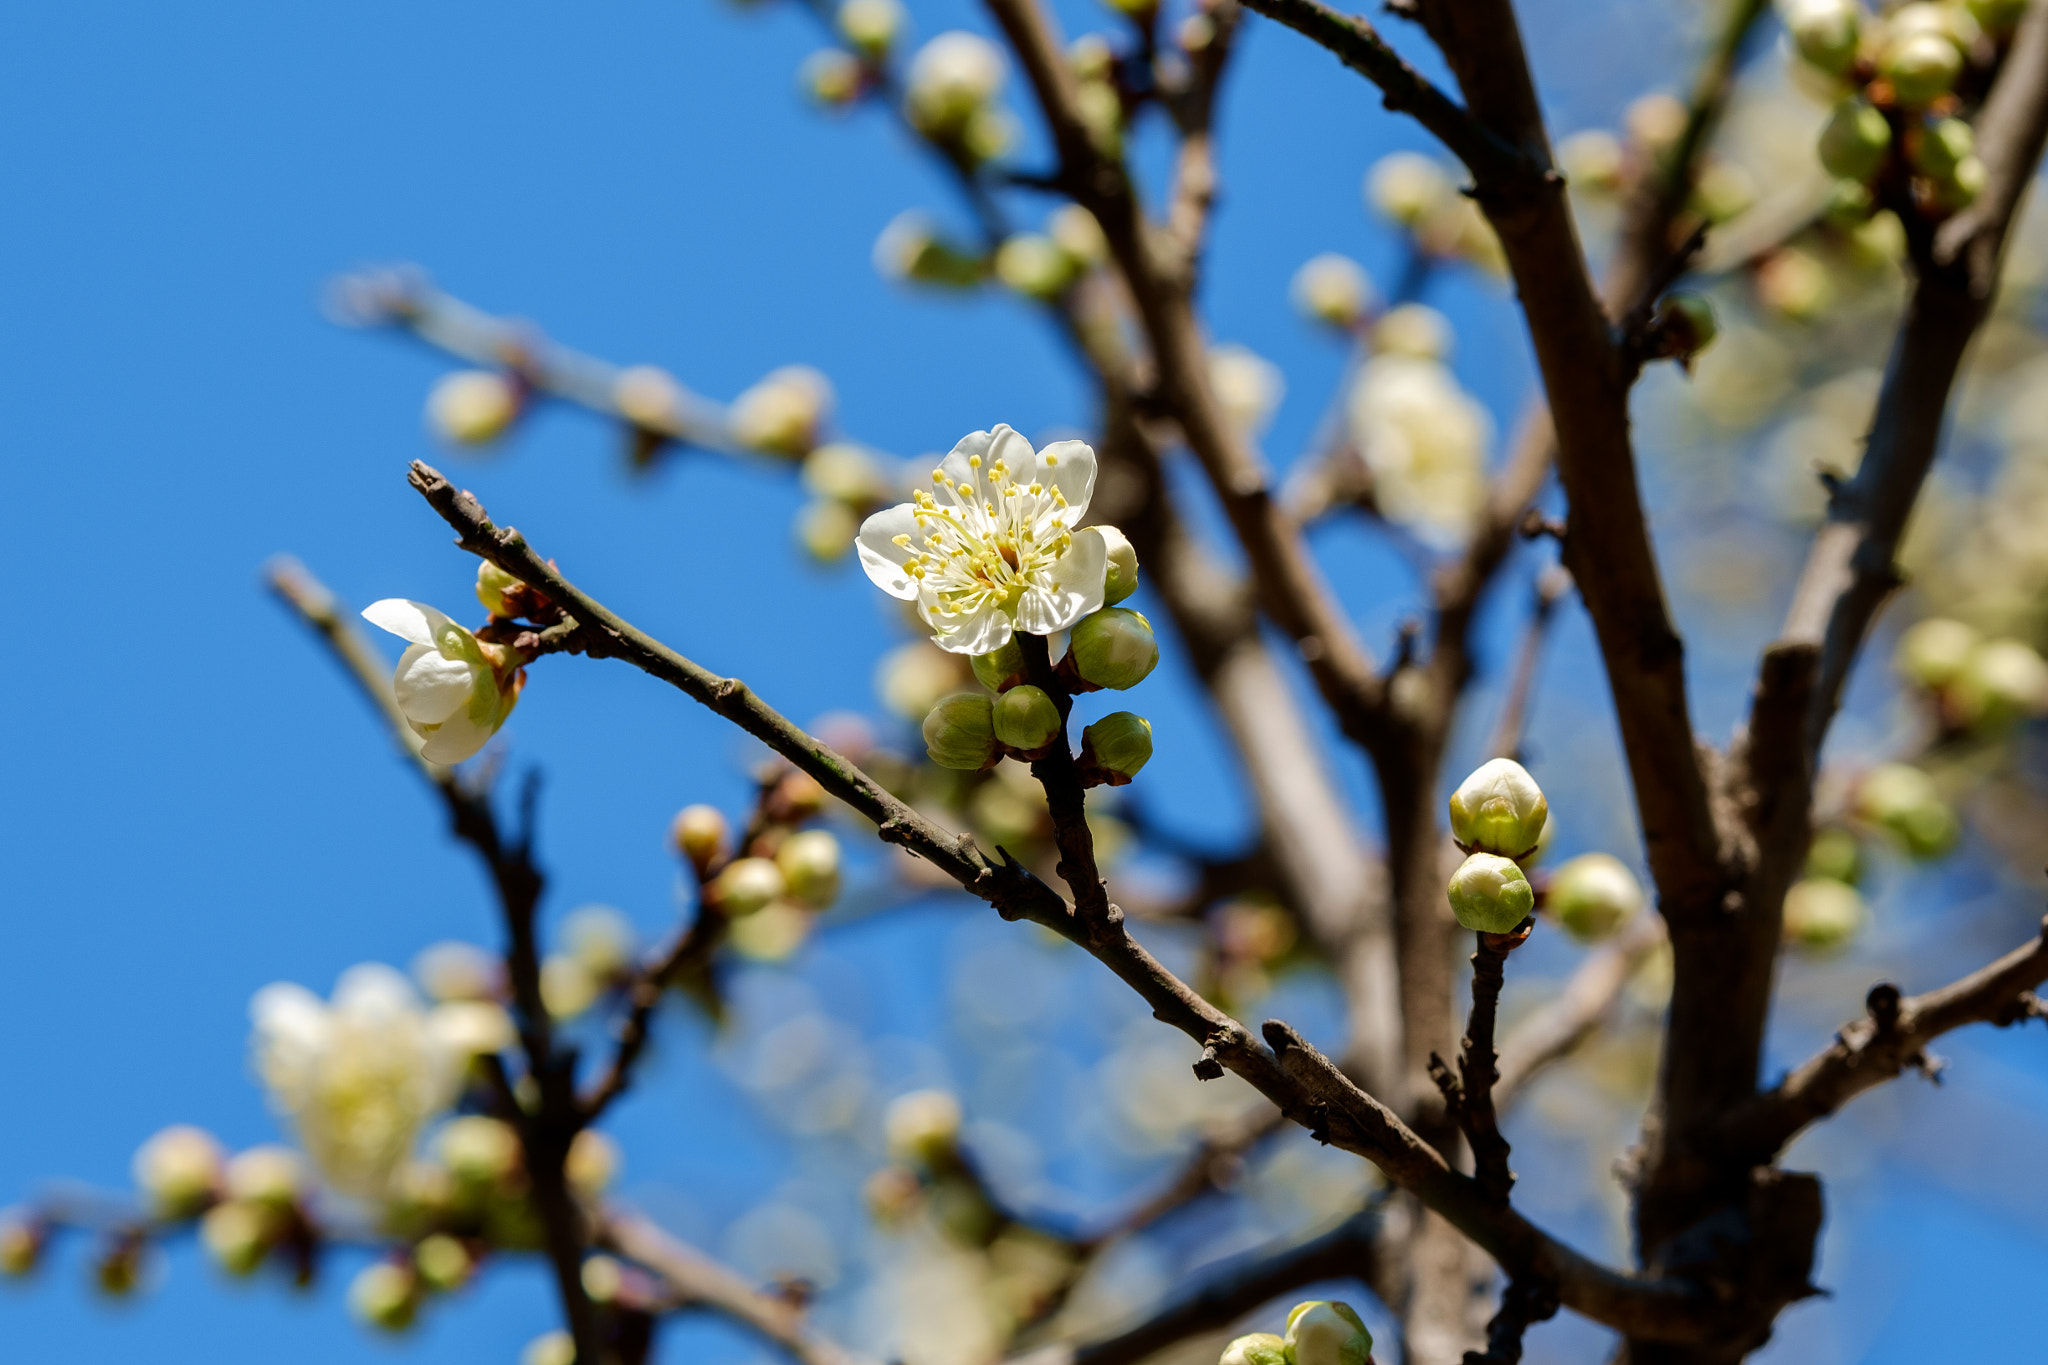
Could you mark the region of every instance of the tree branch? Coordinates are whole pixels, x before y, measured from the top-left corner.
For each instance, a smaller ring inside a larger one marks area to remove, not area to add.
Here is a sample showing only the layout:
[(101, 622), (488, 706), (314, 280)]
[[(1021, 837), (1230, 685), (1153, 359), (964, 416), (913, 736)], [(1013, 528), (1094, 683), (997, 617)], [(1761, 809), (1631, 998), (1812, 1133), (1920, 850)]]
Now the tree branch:
[(1502, 1044), (1494, 1095), (1497, 1107), (1508, 1108), (1541, 1069), (1571, 1053), (1604, 1022), (1636, 969), (1666, 938), (1663, 919), (1646, 910), (1634, 916), (1614, 937), (1588, 955), (1561, 990), (1542, 1007), (1522, 1020)]

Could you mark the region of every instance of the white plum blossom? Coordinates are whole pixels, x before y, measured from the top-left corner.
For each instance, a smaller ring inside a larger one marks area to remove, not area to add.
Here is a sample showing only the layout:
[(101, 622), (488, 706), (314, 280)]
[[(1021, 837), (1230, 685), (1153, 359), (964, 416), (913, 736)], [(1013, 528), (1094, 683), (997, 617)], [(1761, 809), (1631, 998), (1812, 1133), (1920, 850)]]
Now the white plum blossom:
[(396, 666), (393, 683), (397, 704), (410, 727), (422, 738), (421, 756), (430, 762), (445, 765), (461, 762), (476, 754), (511, 714), (523, 681), (521, 655), (506, 646), (486, 643), (439, 611), (423, 603), (402, 599), (383, 599), (363, 610), (364, 619), (410, 642)]
[(1093, 449), (1081, 441), (1056, 442), (1039, 451), (1006, 424), (993, 432), (971, 432), (932, 472), (933, 490), (916, 490), (912, 501), (876, 512), (862, 526), (857, 543), (861, 564), (871, 579), (889, 595), (915, 603), (942, 650), (980, 656), (1007, 645), (1016, 631), (1051, 636), (1103, 606), (1108, 547), (1100, 534), (1073, 529), (1088, 508), (1097, 472)]
[(1437, 360), (1383, 353), (1363, 365), (1350, 395), (1349, 412), (1352, 440), (1374, 479), (1374, 497), (1381, 513), (1441, 549), (1455, 546), (1468, 537), (1486, 496), (1484, 461), (1492, 424), (1484, 408), (1460, 388), (1448, 368)]
[(386, 1195), (394, 1176), (411, 1156), (420, 1131), (456, 1098), (462, 1068), (475, 1045), (462, 1026), (474, 1022), (424, 1008), (407, 978), (388, 966), (368, 962), (344, 972), (328, 1002), (298, 984), (280, 982), (262, 988), (251, 1001), (253, 1061), (273, 1105), (286, 1117), (322, 1179), (338, 1193), (375, 1203)]

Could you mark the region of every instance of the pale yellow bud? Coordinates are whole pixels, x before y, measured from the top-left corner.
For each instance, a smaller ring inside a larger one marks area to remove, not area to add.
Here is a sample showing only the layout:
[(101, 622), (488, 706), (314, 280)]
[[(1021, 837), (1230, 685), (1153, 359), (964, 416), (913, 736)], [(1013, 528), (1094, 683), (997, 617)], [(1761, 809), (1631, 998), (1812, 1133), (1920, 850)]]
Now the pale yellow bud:
[(728, 848), (730, 833), (727, 818), (715, 807), (703, 804), (693, 804), (680, 811), (671, 825), (670, 838), (677, 850), (701, 872), (723, 858)]
[(291, 1208), (299, 1198), (306, 1180), (305, 1161), (295, 1150), (278, 1145), (260, 1145), (239, 1153), (228, 1162), (225, 1171), (225, 1189), (232, 1200), (280, 1212)]
[(1552, 875), (1544, 905), (1567, 931), (1584, 943), (1605, 938), (1642, 908), (1645, 896), (1635, 877), (1620, 860), (1606, 853), (1587, 853), (1567, 861)]
[(782, 872), (772, 860), (758, 857), (747, 857), (733, 860), (711, 886), (712, 897), (728, 916), (738, 918), (753, 914), (784, 894), (786, 885)]
[(1053, 212), (1047, 220), (1047, 229), (1054, 242), (1073, 259), (1088, 267), (1099, 265), (1108, 257), (1108, 246), (1098, 221), (1090, 211), (1078, 205), (1069, 204)]
[(225, 1272), (236, 1277), (247, 1276), (260, 1267), (270, 1248), (275, 1215), (262, 1207), (237, 1200), (219, 1204), (208, 1210), (200, 1223), (200, 1241), (208, 1253)]
[(613, 1183), (623, 1162), (617, 1143), (598, 1129), (584, 1128), (573, 1139), (565, 1159), (564, 1171), (570, 1186), (585, 1199), (596, 1199)]
[(944, 1161), (953, 1152), (963, 1120), (958, 1100), (948, 1091), (929, 1089), (905, 1094), (890, 1104), (885, 1114), (885, 1134), (889, 1153), (896, 1160), (929, 1165)]
[(603, 984), (582, 962), (566, 954), (549, 955), (542, 963), (540, 984), (543, 1001), (551, 1016), (560, 1019), (571, 1019), (579, 1016), (591, 1008), (602, 994)]
[(1296, 272), (1291, 288), (1296, 308), (1310, 319), (1345, 329), (1355, 326), (1363, 315), (1370, 295), (1370, 286), (1364, 270), (1350, 258), (1334, 253), (1326, 253), (1312, 258)]
[(1447, 892), (1456, 920), (1467, 929), (1494, 934), (1508, 934), (1534, 911), (1534, 891), (1518, 864), (1508, 858), (1485, 853), (1474, 853), (1466, 859), (1451, 879)]
[(436, 383), (428, 399), (428, 418), (431, 429), (443, 440), (455, 445), (478, 446), (490, 444), (500, 438), (518, 417), (521, 405), (518, 386), (505, 376), (489, 371), (474, 370), (452, 373)]
[(420, 1283), (428, 1290), (441, 1293), (453, 1292), (468, 1281), (475, 1267), (474, 1257), (459, 1239), (444, 1233), (434, 1233), (421, 1240), (414, 1249), (413, 1262)]
[(397, 1333), (408, 1329), (415, 1320), (419, 1303), (418, 1283), (409, 1269), (387, 1262), (380, 1262), (364, 1269), (351, 1284), (348, 1300), (351, 1311), (365, 1324), (383, 1331)]
[(680, 421), (684, 400), (682, 387), (665, 369), (650, 365), (641, 365), (622, 370), (614, 382), (613, 401), (621, 416), (629, 422), (646, 429), (665, 433), (672, 432)]
[(1496, 758), (1482, 765), (1464, 780), (1448, 801), (1452, 834), (1462, 848), (1515, 858), (1535, 850), (1547, 818), (1547, 803), (1541, 790), (1523, 766), (1509, 759)]
[(1864, 903), (1853, 887), (1829, 878), (1809, 877), (1798, 882), (1787, 891), (1783, 908), (1783, 933), (1787, 942), (1811, 951), (1824, 952), (1843, 947), (1857, 934), (1868, 915)]
[(562, 928), (562, 938), (568, 952), (596, 977), (605, 980), (620, 975), (631, 966), (636, 945), (636, 935), (631, 923), (622, 912), (611, 906), (593, 904), (576, 908), (565, 918)]
[(783, 874), (789, 895), (814, 909), (828, 909), (839, 893), (841, 852), (838, 840), (829, 831), (813, 829), (800, 831), (789, 836), (776, 851), (775, 862)]
[(1440, 361), (1448, 357), (1451, 350), (1452, 334), (1448, 319), (1435, 309), (1419, 303), (1409, 303), (1389, 309), (1372, 328), (1372, 345), (1376, 354)]
[(436, 1001), (475, 1000), (492, 999), (497, 992), (501, 969), (497, 958), (477, 945), (456, 941), (446, 941), (429, 946), (414, 959), (411, 972), (423, 990)]
[(733, 401), (728, 423), (734, 439), (745, 448), (800, 459), (817, 444), (819, 433), (833, 400), (831, 386), (823, 374), (806, 366), (787, 366), (773, 372)]
[(132, 1165), (136, 1185), (156, 1217), (175, 1220), (196, 1216), (217, 1198), (224, 1176), (225, 1154), (217, 1140), (207, 1131), (188, 1125), (174, 1125), (155, 1134), (136, 1153)]
[(1386, 218), (1398, 224), (1411, 227), (1436, 210), (1457, 193), (1449, 175), (1438, 162), (1420, 153), (1397, 152), (1382, 159), (1372, 168), (1367, 184), (1367, 203)]
[(1285, 1340), (1291, 1365), (1365, 1365), (1372, 1349), (1373, 1340), (1355, 1310), (1345, 1303), (1329, 1301), (1312, 1301), (1296, 1305), (1289, 1315)]

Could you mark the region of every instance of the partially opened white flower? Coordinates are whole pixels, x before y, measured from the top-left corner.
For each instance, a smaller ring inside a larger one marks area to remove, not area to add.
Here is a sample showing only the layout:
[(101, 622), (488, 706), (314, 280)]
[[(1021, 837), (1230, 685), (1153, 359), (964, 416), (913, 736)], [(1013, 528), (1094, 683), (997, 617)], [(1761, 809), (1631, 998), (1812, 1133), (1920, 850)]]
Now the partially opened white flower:
[(989, 432), (972, 432), (932, 471), (933, 491), (917, 490), (912, 501), (873, 514), (862, 526), (856, 545), (867, 576), (893, 597), (914, 601), (940, 647), (951, 652), (978, 656), (1003, 647), (1016, 631), (1051, 636), (1104, 605), (1107, 545), (1099, 533), (1072, 529), (1087, 510), (1095, 482), (1096, 458), (1092, 448), (1080, 441), (1060, 441), (1034, 453), (1029, 441), (1004, 424)]
[(1450, 370), (1437, 360), (1383, 353), (1363, 366), (1349, 399), (1352, 440), (1374, 477), (1375, 500), (1381, 513), (1441, 549), (1457, 545), (1468, 536), (1486, 497), (1484, 462), (1492, 424), (1483, 406), (1460, 388)]
[(409, 725), (424, 740), (420, 756), (436, 764), (455, 764), (476, 754), (510, 715), (523, 683), (522, 656), (506, 646), (486, 643), (430, 605), (404, 599), (383, 599), (363, 610), (364, 619), (410, 642), (399, 661), (392, 681), (397, 702)]
[(341, 976), (330, 1003), (295, 983), (275, 983), (260, 990), (251, 1002), (253, 1061), (275, 1107), (288, 1118), (307, 1154), (327, 1184), (340, 1193), (373, 1201), (386, 1195), (393, 1175), (410, 1156), (421, 1129), (454, 1099), (463, 1061), (435, 1028), (406, 978), (390, 967), (372, 963), (352, 968)]

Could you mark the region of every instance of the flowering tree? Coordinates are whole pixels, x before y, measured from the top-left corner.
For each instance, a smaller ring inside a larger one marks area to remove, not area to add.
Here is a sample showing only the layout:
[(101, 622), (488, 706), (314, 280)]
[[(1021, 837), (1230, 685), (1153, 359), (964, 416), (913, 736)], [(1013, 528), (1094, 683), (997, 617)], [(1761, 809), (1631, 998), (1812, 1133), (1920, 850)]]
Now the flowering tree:
[[(802, 78), (821, 105), (884, 107), (950, 174), (980, 234), (964, 243), (909, 215), (883, 234), (877, 262), (912, 285), (1021, 294), (1070, 344), (1100, 403), (1088, 438), (1037, 443), (1004, 424), (959, 436), (943, 459), (897, 462), (833, 432), (824, 376), (780, 369), (724, 407), (651, 367), (617, 369), (479, 312), (402, 271), (344, 281), (344, 310), (478, 364), (435, 388), (430, 421), (457, 448), (493, 444), (544, 401), (583, 406), (620, 424), (634, 465), (723, 456), (797, 469), (814, 496), (796, 529), (808, 554), (857, 565), (914, 622), (883, 683), (900, 728), (796, 726), (753, 690), (639, 630), (438, 470), (415, 463), (409, 481), (476, 559), (481, 625), (396, 597), (359, 614), (406, 645), (394, 668), (305, 569), (280, 563), (271, 581), (363, 688), (498, 892), (502, 949), (433, 945), (407, 977), (374, 963), (348, 970), (329, 999), (280, 983), (253, 1001), (255, 1063), (293, 1142), (228, 1154), (201, 1129), (167, 1128), (137, 1153), (138, 1206), (55, 1198), (25, 1207), (0, 1233), (0, 1261), (25, 1274), (53, 1234), (97, 1231), (101, 1286), (125, 1293), (154, 1242), (192, 1227), (227, 1272), (312, 1275), (325, 1247), (356, 1242), (379, 1253), (348, 1291), (366, 1323), (397, 1331), (504, 1255), (546, 1259), (565, 1324), (529, 1360), (634, 1365), (672, 1313), (722, 1313), (804, 1363), (1130, 1362), (1165, 1352), (1241, 1365), (1520, 1360), (1527, 1329), (1563, 1310), (1612, 1330), (1631, 1365), (1699, 1365), (1744, 1359), (1814, 1287), (1823, 1187), (1778, 1159), (1806, 1129), (1905, 1070), (1934, 1074), (1940, 1034), (2041, 1017), (2048, 939), (2009, 924), (2010, 952), (1918, 995), (1880, 981), (1826, 1049), (1769, 1078), (1765, 1028), (1802, 959), (1851, 947), (1870, 913), (1858, 885), (1962, 848), (1989, 868), (2039, 858), (2027, 728), (2048, 706), (2039, 510), (2048, 496), (2036, 307), (2042, 252), (2015, 223), (2048, 133), (2048, 5), (1992, 0), (1861, 9), (1855, 0), (1719, 4), (1688, 97), (1640, 100), (1624, 134), (1589, 129), (1553, 144), (1506, 0), (1407, 0), (1387, 6), (1442, 55), (1457, 96), (1412, 68), (1371, 24), (1309, 0), (1122, 2), (1119, 32), (1066, 42), (1037, 0), (986, 0), (1001, 41), (949, 31), (909, 53), (897, 0), (843, 0)], [(1183, 1038), (1181, 1173), (1085, 1229), (1009, 1199), (950, 1092), (917, 1088), (838, 1124), (886, 1146), (864, 1189), (874, 1219), (914, 1253), (880, 1316), (727, 1269), (607, 1193), (620, 1156), (604, 1130), (674, 996), (719, 1020), (737, 963), (790, 960), (859, 879), (887, 903), (950, 887), (1081, 952)], [(1463, 167), (1404, 153), (1373, 169), (1369, 197), (1410, 244), (1411, 270), (1386, 301), (1340, 256), (1302, 266), (1296, 302), (1354, 352), (1323, 437), (1275, 487), (1256, 443), (1279, 383), (1264, 360), (1208, 341), (1197, 290), (1219, 175), (1211, 122), (1246, 9), (1330, 50)], [(493, 791), (492, 739), (561, 655), (635, 666), (766, 744), (751, 810), (683, 809), (670, 837), (693, 903), (667, 940), (643, 949), (615, 914), (582, 911), (544, 942), (532, 799), (510, 820)], [(1700, 736), (1642, 481), (1707, 449), (1747, 463), (1773, 495), (1692, 532), (1739, 542), (1738, 521), (1805, 545), (1733, 736)], [(1607, 1097), (1620, 1115), (1645, 1105), (1627, 1179), (1634, 1262), (1609, 1264), (1518, 1208), (1505, 1117), (1538, 1077), (1616, 1035), (1655, 1050), (1646, 1090)], [(1643, 844), (1545, 865), (1556, 782), (1525, 746), (1540, 645), (1566, 601), (1582, 603), (1598, 643)], [(1119, 1250), (1202, 1201), (1241, 1198), (1234, 1174), (1300, 1133), (1343, 1154), (1339, 1193), (1262, 1247), (1090, 1316)], [(1249, 852), (1190, 847), (1144, 817), (1152, 724), (1091, 694), (1142, 691), (1163, 646), (1205, 687), (1259, 817)], [(1490, 421), (1448, 367), (1449, 324), (1419, 300), (1435, 275), (1465, 269), (1512, 280), (1543, 388), (1501, 460), (1489, 461)], [(1418, 620), (1376, 661), (1307, 544), (1311, 526), (1357, 512), (1419, 568)], [(1526, 636), (1479, 763), (1463, 776), (1481, 602), (1514, 575), (1533, 583)], [(1863, 647), (1908, 581), (1895, 654), (1908, 705), (1853, 753), (1825, 747)], [(1506, 1027), (1514, 954), (1559, 931), (1583, 946), (1568, 980)], [(1288, 973), (1329, 980), (1344, 1006), (1324, 1045), (1263, 1009)], [(1370, 764), (1382, 829), (1370, 836), (1316, 738), (1329, 728)], [(1173, 136), (1171, 181), (1151, 208), (1124, 152), (1128, 132), (1153, 119)], [(1172, 473), (1190, 458), (1233, 546), (1211, 544)], [(1015, 68), (1050, 164), (1033, 169), (1004, 86)], [(1307, 1298), (1295, 1289), (1349, 1279), (1367, 1308)], [(1936, 471), (1945, 429), (1974, 462), (1968, 480)], [(1044, 233), (1014, 228), (1019, 202), (1052, 197)]]

